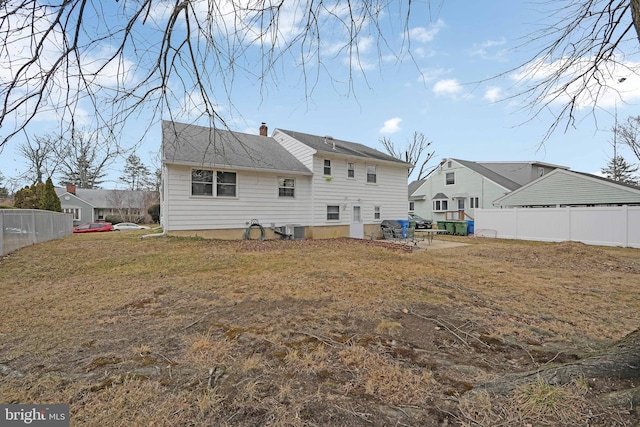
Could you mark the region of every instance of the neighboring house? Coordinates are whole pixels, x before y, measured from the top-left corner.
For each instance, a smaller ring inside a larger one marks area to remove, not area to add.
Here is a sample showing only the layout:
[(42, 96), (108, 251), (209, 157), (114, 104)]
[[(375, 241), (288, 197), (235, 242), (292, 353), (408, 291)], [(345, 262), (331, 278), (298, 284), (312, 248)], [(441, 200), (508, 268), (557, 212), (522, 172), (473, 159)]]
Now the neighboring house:
[(457, 159), (444, 159), (436, 169), (420, 184), (415, 186), (414, 191), (409, 194), (409, 208), (413, 207), (413, 212), (423, 217), (434, 221), (474, 219), (475, 208), (493, 208), (495, 200), (557, 169), (565, 169), (564, 167), (540, 162), (476, 162)]
[(636, 206), (640, 205), (640, 187), (618, 182), (594, 175), (562, 169), (557, 169), (518, 189), (495, 200), (495, 206), (507, 208), (520, 207), (565, 207), (570, 206), (574, 207), (585, 206), (616, 206), (625, 205)]
[(155, 192), (143, 191), (97, 189), (81, 189), (69, 183), (65, 188), (55, 188), (56, 193), (60, 199), (63, 212), (73, 215), (73, 222), (75, 226), (83, 223), (104, 221), (109, 216), (117, 216), (133, 222), (141, 218), (146, 222), (151, 220), (146, 210), (153, 204), (158, 202), (158, 197)]
[(260, 127), (260, 136), (165, 121), (162, 125), (162, 163), (161, 221), (165, 232), (175, 235), (193, 235), (224, 239), (241, 239), (253, 220), (263, 227), (266, 238), (276, 238), (275, 230), (294, 230), (295, 237), (315, 238), (356, 237), (378, 233), (380, 220), (406, 218), (407, 171), (410, 165), (364, 145), (325, 137), (278, 129), (269, 138), (266, 125)]
[(410, 213), (415, 213), (415, 205), (416, 201), (420, 201), (425, 200), (426, 196), (427, 195), (421, 194), (417, 191), (427, 179), (423, 179), (421, 180), (417, 180), (410, 183), (408, 187), (409, 207), (408, 209)]

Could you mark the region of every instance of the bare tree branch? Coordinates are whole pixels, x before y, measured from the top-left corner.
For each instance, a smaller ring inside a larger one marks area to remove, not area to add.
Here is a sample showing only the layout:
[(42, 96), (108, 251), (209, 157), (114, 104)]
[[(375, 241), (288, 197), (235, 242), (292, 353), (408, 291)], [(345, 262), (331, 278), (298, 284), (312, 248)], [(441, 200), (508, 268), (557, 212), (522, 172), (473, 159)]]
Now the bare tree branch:
[(590, 111), (594, 117), (599, 101), (607, 94), (614, 93), (619, 97), (618, 89), (613, 83), (624, 80), (626, 76), (639, 73), (638, 67), (625, 60), (639, 51), (638, 36), (634, 30), (634, 19), (640, 0), (563, 0), (540, 2), (541, 5), (553, 7), (547, 16), (555, 21), (550, 25), (543, 25), (540, 31), (529, 35), (528, 39), (520, 49), (536, 49), (530, 60), (516, 68), (509, 70), (501, 75), (515, 77), (522, 89), (508, 99), (519, 98), (530, 112), (530, 121), (544, 113), (551, 113), (554, 117), (543, 140), (544, 141), (561, 126), (566, 130), (575, 126), (580, 112)]
[[(353, 94), (354, 72), (364, 73), (366, 68), (361, 61), (360, 42), (371, 37), (377, 40), (379, 53), (391, 49), (385, 38), (382, 19), (408, 21), (410, 8), (385, 0), (224, 0), (177, 0), (173, 2), (157, 0), (106, 2), (95, 0), (61, 0), (45, 2), (38, 0), (0, 1), (0, 125), (4, 131), (0, 139), (0, 148), (15, 135), (28, 132), (28, 126), (42, 114), (55, 116), (62, 136), (84, 127), (111, 137), (115, 141), (127, 122), (138, 119), (142, 111), (152, 114), (148, 127), (160, 119), (196, 120), (202, 117), (208, 119), (212, 127), (225, 126), (229, 110), (223, 116), (216, 100), (228, 99), (233, 109), (232, 94), (240, 76), (259, 83), (261, 95), (270, 83), (277, 84), (282, 71), (278, 65), (293, 61), (299, 67), (304, 83), (305, 98), (309, 99), (321, 77), (326, 75), (335, 82), (346, 83), (346, 95)], [(325, 62), (346, 56), (351, 66), (345, 68), (346, 77), (329, 75)]]
[(416, 166), (420, 163), (419, 173), (416, 179), (420, 180), (424, 178), (430, 173), (431, 169), (427, 168), (428, 163), (435, 157), (435, 151), (427, 151), (433, 141), (427, 141), (424, 134), (416, 131), (413, 135), (413, 141), (406, 144), (405, 148), (396, 147), (395, 143), (386, 137), (381, 138), (379, 141), (388, 154), (398, 159), (411, 164), (414, 166), (408, 170), (408, 177), (412, 174)]

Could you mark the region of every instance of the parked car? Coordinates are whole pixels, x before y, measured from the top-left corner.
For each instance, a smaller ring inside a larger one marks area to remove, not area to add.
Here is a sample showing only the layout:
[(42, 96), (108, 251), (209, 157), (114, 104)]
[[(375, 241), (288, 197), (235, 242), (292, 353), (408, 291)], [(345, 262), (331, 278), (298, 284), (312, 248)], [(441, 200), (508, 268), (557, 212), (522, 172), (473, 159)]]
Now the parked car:
[(101, 232), (113, 231), (113, 227), (111, 223), (105, 222), (101, 222), (99, 223), (89, 223), (83, 224), (78, 226), (73, 229), (73, 233)]
[(409, 219), (410, 221), (414, 221), (416, 224), (416, 229), (431, 229), (432, 227), (432, 220), (425, 219), (415, 214), (409, 214)]
[(113, 226), (114, 231), (127, 230), (138, 230), (149, 229), (149, 227), (140, 225), (133, 223), (118, 223)]

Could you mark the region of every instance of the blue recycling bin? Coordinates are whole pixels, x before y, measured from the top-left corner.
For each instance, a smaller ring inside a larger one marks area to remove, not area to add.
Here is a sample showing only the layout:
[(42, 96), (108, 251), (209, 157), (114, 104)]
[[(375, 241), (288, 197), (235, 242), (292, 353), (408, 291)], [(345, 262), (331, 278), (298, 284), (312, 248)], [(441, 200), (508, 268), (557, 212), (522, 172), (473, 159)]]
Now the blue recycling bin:
[(468, 224), (467, 229), (468, 234), (474, 234), (474, 220), (466, 220), (467, 224)]
[(403, 238), (407, 238), (408, 236), (408, 231), (410, 223), (410, 221), (408, 220), (397, 220), (398, 224), (399, 222), (402, 228), (402, 236)]

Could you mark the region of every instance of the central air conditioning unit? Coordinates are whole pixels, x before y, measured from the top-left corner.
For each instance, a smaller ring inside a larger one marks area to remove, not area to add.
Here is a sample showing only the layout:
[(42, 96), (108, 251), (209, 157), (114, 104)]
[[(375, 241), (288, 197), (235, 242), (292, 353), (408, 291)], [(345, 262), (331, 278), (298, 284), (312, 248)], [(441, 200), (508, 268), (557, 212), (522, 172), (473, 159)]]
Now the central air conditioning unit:
[(285, 232), (288, 236), (292, 236), (290, 238), (298, 240), (300, 239), (304, 239), (305, 235), (305, 227), (297, 224), (288, 224), (283, 227)]

